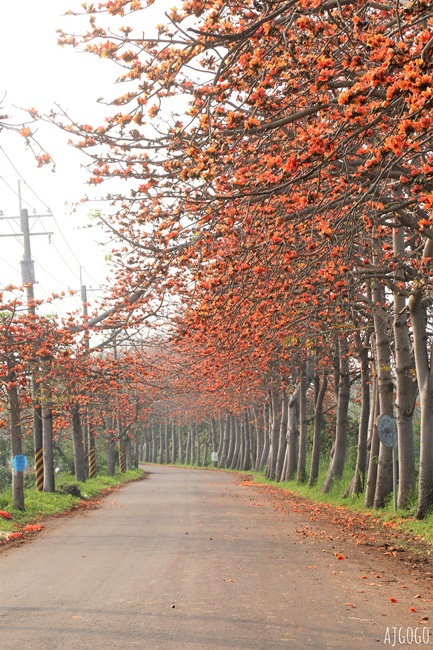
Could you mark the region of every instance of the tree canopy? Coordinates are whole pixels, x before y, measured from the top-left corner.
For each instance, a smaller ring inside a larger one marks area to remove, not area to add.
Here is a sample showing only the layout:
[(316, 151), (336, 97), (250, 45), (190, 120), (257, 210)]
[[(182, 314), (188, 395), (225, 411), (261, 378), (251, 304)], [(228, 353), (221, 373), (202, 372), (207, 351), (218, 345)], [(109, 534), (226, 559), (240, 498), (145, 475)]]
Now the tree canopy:
[[(112, 289), (96, 315), (56, 327), (63, 337), (49, 357), (64, 356), (73, 336), (76, 346), (60, 370), (81, 376), (74, 384), (56, 370), (72, 402), (101, 415), (99, 423), (115, 436), (141, 422), (209, 423), (214, 445), (217, 418), (224, 462), (243, 440), (242, 466), (265, 464), (270, 477), (306, 479), (306, 450), (311, 448), (312, 464), (320, 450), (323, 399), (335, 414), (333, 443), (324, 490), (342, 476), (346, 459), (350, 403), (359, 402), (356, 469), (350, 488), (355, 493), (366, 487), (366, 502), (382, 507), (392, 488), (391, 450), (378, 442), (375, 420), (380, 413), (396, 417), (399, 443), (400, 507), (406, 506), (418, 473), (418, 517), (426, 516), (433, 503), (432, 401), (429, 314), (432, 296), (433, 199), (432, 100), (433, 14), (428, 2), (374, 2), (339, 0), (242, 1), (188, 0), (166, 13), (160, 26), (146, 26), (147, 2), (115, 0), (96, 5), (84, 3), (76, 13), (89, 16), (86, 33), (60, 33), (58, 41), (117, 64), (119, 96), (107, 99), (107, 116), (103, 124), (81, 124), (59, 107), (44, 118), (32, 110), (31, 117), (49, 120), (70, 134), (71, 142), (87, 156), (90, 184), (106, 190), (107, 209), (98, 219), (117, 241)], [(107, 337), (99, 350), (115, 341), (122, 352), (117, 358), (83, 347), (82, 329)], [(318, 430), (308, 443), (307, 403)], [(412, 424), (419, 394), (420, 434), (415, 436)], [(119, 410), (126, 415), (117, 430), (113, 423)], [(257, 417), (264, 403), (269, 415)], [(419, 468), (414, 449), (420, 445)], [(309, 478), (317, 480), (317, 466)]]

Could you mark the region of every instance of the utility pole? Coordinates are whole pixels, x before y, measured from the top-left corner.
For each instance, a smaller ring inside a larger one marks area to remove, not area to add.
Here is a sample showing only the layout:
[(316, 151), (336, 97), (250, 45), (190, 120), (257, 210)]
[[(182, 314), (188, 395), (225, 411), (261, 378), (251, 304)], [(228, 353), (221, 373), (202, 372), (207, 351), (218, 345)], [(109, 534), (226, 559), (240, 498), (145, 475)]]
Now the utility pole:
[[(88, 468), (89, 478), (93, 478), (96, 477), (96, 444), (95, 435), (90, 423), (89, 415), (87, 411), (86, 416), (86, 429), (87, 433), (86, 438), (86, 454), (88, 457)], [(87, 287), (83, 284), (82, 273), (82, 268), (80, 265), (80, 285), (81, 289), (82, 311), (85, 324), (88, 319), (88, 308)], [(89, 332), (85, 328), (84, 335), (85, 354), (88, 356), (90, 347)], [(88, 291), (97, 291), (96, 290), (91, 289)]]
[[(87, 322), (88, 318), (87, 286), (83, 284), (82, 273), (82, 268), (80, 265), (80, 286), (82, 306), (82, 311), (85, 323)], [(90, 345), (89, 344), (89, 332), (85, 328), (84, 335), (84, 339), (86, 351), (88, 354)]]
[[(89, 417), (88, 408), (86, 408), (86, 424), (88, 444), (88, 468), (89, 478), (96, 478), (96, 444), (94, 432), (91, 426)], [(88, 318), (87, 287), (82, 282), (81, 266), (80, 268), (81, 299), (82, 300), (83, 314), (84, 320), (86, 324)], [(89, 332), (85, 328), (84, 335), (85, 352), (86, 358), (89, 354), (90, 343), (89, 338)]]
[(24, 251), (23, 258), (20, 263), (21, 267), (22, 284), (26, 286), (27, 301), (28, 307), (28, 313), (35, 315), (36, 311), (34, 301), (34, 289), (35, 279), (34, 262), (31, 256), (31, 249), (28, 211), (26, 209), (22, 209), (20, 213), (21, 230), (23, 239)]
[[(31, 256), (31, 249), (28, 211), (21, 208), (20, 213), (21, 229), (23, 238), (24, 250), (24, 256), (20, 263), (21, 267), (22, 284), (26, 286), (28, 313), (34, 316), (36, 315), (36, 308), (34, 300), (34, 287), (35, 279), (34, 262)], [(32, 372), (31, 385), (34, 404), (34, 444), (36, 487), (38, 491), (42, 491), (44, 483), (43, 437), (42, 414), (40, 387), (35, 379), (35, 372)]]
[[(20, 263), (21, 269), (22, 283), (26, 288), (26, 292), (28, 309), (28, 313), (34, 316), (36, 315), (36, 309), (34, 297), (34, 289), (35, 279), (34, 262), (31, 255), (31, 236), (48, 236), (49, 240), (53, 234), (52, 232), (46, 232), (30, 233), (28, 211), (22, 207), (20, 182), (18, 180), (18, 190), (19, 206), (20, 212), (19, 216), (5, 217), (0, 217), (1, 220), (20, 220), (21, 234), (1, 234), (0, 237), (22, 237), (24, 250), (23, 258)], [(34, 372), (32, 374), (32, 382), (31, 382), (34, 405), (34, 439), (35, 461), (36, 483), (37, 490), (42, 491), (43, 489), (44, 477), (42, 431), (42, 412), (39, 387), (35, 380)], [(31, 218), (48, 217), (52, 217), (51, 213), (44, 215), (37, 215)]]
[[(125, 451), (124, 440), (121, 423), (120, 415), (118, 412), (117, 419), (118, 442), (119, 448), (119, 468), (121, 473), (125, 473), (126, 469)], [(113, 343), (114, 360), (117, 361), (118, 357), (117, 341), (115, 337)]]

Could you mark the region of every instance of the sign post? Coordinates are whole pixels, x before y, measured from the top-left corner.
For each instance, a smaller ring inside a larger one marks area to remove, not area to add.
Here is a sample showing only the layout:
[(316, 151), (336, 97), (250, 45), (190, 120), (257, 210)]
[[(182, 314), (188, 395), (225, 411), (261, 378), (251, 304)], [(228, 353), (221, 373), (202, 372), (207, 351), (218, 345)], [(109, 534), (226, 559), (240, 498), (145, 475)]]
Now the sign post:
[(22, 472), (26, 469), (27, 465), (27, 460), (26, 456), (22, 454), (19, 454), (12, 458), (12, 466), (16, 473), (21, 472)]
[(394, 514), (397, 510), (397, 437), (397, 427), (395, 419), (388, 415), (384, 414), (379, 416), (377, 419), (377, 427), (380, 440), (385, 447), (392, 448), (393, 485), (393, 492)]

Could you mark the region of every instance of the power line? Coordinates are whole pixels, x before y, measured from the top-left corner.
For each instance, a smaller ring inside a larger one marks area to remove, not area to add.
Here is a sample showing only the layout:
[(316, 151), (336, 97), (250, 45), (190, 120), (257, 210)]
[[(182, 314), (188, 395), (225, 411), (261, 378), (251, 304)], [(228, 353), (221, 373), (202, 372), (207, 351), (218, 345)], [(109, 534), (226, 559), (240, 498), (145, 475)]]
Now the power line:
[[(58, 299), (60, 300), (56, 300), (55, 307), (57, 314), (62, 315), (60, 314), (67, 315), (68, 311), (63, 305), (62, 300)], [(47, 289), (38, 282), (37, 284), (39, 289), (41, 290), (47, 300), (51, 298), (54, 292), (48, 292)], [(78, 311), (81, 307), (81, 303), (78, 299), (76, 294), (72, 295), (69, 298), (73, 298), (77, 309)], [(53, 305), (54, 307), (54, 302)]]
[[(11, 235), (7, 235), (13, 237), (22, 247), (23, 243), (21, 239), (21, 232), (17, 232), (16, 227), (16, 225), (13, 220), (9, 220), (9, 224), (12, 230), (13, 231)], [(0, 217), (0, 219), (4, 219), (4, 217)]]
[[(0, 149), (12, 167), (30, 191), (40, 202), (40, 203), (44, 205), (47, 210), (49, 210), (47, 203), (42, 200), (31, 187), (27, 182), (14, 164), (8, 156), (4, 150), (0, 145)], [(29, 206), (30, 204), (25, 201)]]
[[(58, 229), (63, 239), (74, 258), (81, 268), (85, 269), (85, 268), (75, 254), (69, 243), (63, 233), (55, 217), (53, 215), (54, 222)], [(94, 278), (86, 271), (87, 276), (94, 282), (99, 285), (99, 282)]]
[[(76, 270), (72, 269), (71, 267), (66, 261), (62, 255), (53, 241), (50, 241), (50, 244), (54, 249), (65, 266), (75, 275), (77, 275)], [(41, 224), (46, 233), (47, 231), (45, 225), (44, 225), (41, 220)], [(57, 223), (54, 217), (53, 218), (56, 224)]]
[[(100, 284), (86, 269), (79, 259), (70, 245), (61, 228), (59, 223), (46, 202), (36, 193), (23, 176), (1, 146), (0, 149), (7, 160), (29, 190), (41, 204), (45, 206), (50, 215), (53, 219), (59, 233), (73, 257), (79, 266), (85, 270), (89, 279), (93, 281), (96, 285)], [(74, 275), (78, 274), (71, 268), (53, 242), (51, 242), (54, 248), (65, 265)], [(0, 177), (14, 194), (19, 197), (20, 195), (7, 183), (3, 177)], [(35, 207), (23, 199), (22, 201), (32, 208), (37, 216), (38, 213)], [(47, 233), (47, 231), (41, 220), (42, 226)]]
[[(0, 178), (13, 193), (18, 197), (19, 197), (19, 193), (15, 190), (11, 186), (3, 177), (4, 176), (0, 176)], [(30, 204), (30, 203), (23, 199), (20, 199), (25, 203), (31, 208), (36, 211), (36, 210), (33, 205)]]
[(63, 282), (57, 278), (55, 277), (41, 265), (39, 261), (33, 256), (33, 258), (36, 263), (41, 270), (47, 275), (57, 282), (59, 284), (69, 289), (69, 285)]
[(0, 261), (7, 265), (8, 266), (16, 272), (18, 273), (19, 272), (17, 267), (15, 267), (6, 260), (4, 258), (0, 258)]

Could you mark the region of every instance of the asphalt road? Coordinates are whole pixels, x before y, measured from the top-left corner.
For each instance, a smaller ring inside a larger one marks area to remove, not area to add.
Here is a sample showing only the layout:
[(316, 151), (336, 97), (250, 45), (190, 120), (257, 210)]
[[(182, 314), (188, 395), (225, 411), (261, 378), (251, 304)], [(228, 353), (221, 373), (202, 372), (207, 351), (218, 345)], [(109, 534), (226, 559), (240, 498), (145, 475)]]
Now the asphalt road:
[[(304, 515), (278, 513), (270, 502), (258, 502), (257, 493), (229, 473), (151, 466), (148, 480), (132, 483), (107, 497), (99, 509), (52, 522), (32, 541), (0, 553), (0, 650), (95, 650), (137, 648), (148, 650), (217, 649), (303, 650), (308, 649), (368, 650), (384, 646), (388, 634), (392, 643), (393, 627), (417, 627), (409, 612), (411, 589), (401, 589), (396, 578), (378, 591), (361, 574), (372, 575), (378, 569), (360, 553), (339, 562), (330, 542), (310, 541), (298, 533), (301, 526), (309, 525)], [(390, 604), (389, 595), (398, 593), (398, 604)]]

